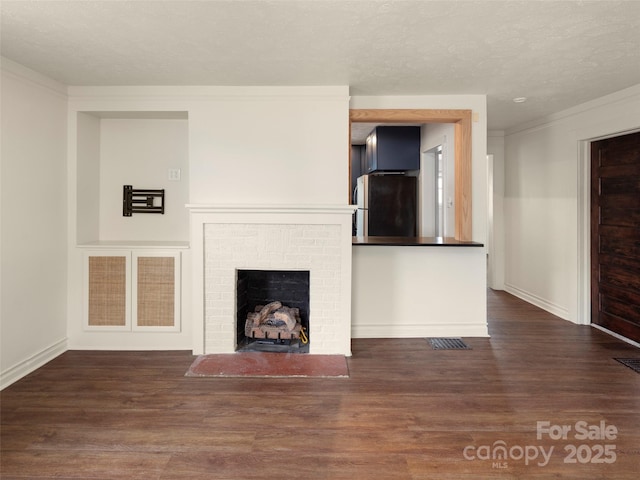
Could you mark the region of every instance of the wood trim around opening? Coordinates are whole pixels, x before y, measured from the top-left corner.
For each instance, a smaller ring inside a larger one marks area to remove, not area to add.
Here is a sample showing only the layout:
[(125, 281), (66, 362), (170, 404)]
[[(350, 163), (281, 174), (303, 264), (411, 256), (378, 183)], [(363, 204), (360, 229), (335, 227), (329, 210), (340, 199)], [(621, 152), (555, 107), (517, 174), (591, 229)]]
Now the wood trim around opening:
[[(472, 241), (472, 150), (471, 145), (472, 111), (468, 110), (397, 109), (349, 109), (349, 133), (353, 122), (360, 123), (416, 123), (420, 124), (433, 123), (454, 123), (455, 163), (455, 239), (462, 241)], [(349, 172), (350, 170), (351, 156), (349, 150)]]

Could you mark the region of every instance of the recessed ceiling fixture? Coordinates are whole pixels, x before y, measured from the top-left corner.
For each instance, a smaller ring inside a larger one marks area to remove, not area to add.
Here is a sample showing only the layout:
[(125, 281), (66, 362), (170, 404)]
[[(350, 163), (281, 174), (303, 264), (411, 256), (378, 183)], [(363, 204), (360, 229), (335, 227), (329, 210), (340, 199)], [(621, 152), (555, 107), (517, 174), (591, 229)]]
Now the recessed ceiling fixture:
[(515, 97), (513, 100), (514, 103), (522, 103), (526, 102), (527, 98), (528, 97)]

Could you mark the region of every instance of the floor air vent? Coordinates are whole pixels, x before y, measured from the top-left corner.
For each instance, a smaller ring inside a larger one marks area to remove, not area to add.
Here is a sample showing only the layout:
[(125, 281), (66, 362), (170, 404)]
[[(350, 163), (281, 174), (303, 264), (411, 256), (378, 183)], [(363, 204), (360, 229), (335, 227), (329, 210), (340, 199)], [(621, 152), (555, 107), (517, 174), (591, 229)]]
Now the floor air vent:
[(630, 368), (635, 371), (635, 372), (640, 373), (640, 358), (615, 358), (613, 359), (617, 361)]
[(428, 338), (427, 340), (429, 341), (433, 349), (438, 350), (450, 350), (471, 349), (459, 338)]

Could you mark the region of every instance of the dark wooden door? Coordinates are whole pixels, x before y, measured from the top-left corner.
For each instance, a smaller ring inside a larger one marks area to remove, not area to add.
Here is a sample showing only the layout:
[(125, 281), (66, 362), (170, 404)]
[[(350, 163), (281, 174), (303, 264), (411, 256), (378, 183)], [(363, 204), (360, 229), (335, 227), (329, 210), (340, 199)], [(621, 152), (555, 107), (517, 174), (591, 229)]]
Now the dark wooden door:
[(640, 132), (591, 143), (591, 318), (591, 322), (640, 343)]

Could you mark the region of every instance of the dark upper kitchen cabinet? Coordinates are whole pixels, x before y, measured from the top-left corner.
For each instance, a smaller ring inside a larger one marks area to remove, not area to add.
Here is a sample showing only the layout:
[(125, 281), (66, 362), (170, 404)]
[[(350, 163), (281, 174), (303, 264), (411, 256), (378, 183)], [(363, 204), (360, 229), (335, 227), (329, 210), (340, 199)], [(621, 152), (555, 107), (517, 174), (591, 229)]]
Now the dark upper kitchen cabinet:
[(366, 139), (365, 157), (366, 173), (381, 171), (405, 171), (418, 170), (420, 166), (420, 126), (382, 126), (374, 129)]

